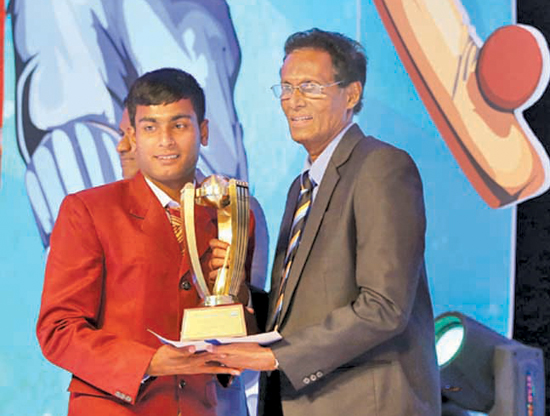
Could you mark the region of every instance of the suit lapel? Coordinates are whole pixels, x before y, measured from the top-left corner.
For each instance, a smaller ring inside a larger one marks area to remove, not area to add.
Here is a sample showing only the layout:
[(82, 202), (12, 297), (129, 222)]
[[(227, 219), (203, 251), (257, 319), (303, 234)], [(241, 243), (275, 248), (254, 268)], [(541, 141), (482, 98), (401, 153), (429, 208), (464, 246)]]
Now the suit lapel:
[[(303, 270), (320, 227), (322, 220), (332, 196), (334, 190), (340, 178), (338, 171), (339, 167), (346, 163), (350, 156), (354, 147), (363, 136), (358, 126), (354, 124), (346, 133), (335, 150), (328, 164), (306, 222), (296, 255), (294, 259), (288, 280), (285, 290), (285, 298), (282, 311), (281, 321), (282, 323), (291, 303), (292, 297), (299, 282)], [(285, 251), (288, 243), (288, 232), (285, 246)], [(286, 221), (292, 221), (293, 211), (290, 214), (291, 219)]]
[(299, 194), (299, 175), (292, 183), (288, 193), (285, 209), (279, 232), (272, 272), (271, 285), (271, 292), (274, 296), (270, 296), (270, 305), (268, 319), (268, 323), (274, 310), (275, 305), (277, 301), (284, 265), (284, 260), (288, 244), (291, 225), (296, 207)]
[[(142, 174), (138, 173), (134, 178), (130, 180), (129, 189), (130, 194), (128, 212), (137, 220), (148, 241), (146, 246), (155, 248), (151, 252), (152, 257), (156, 253), (161, 253), (161, 261), (163, 261), (181, 277), (190, 270), (190, 262), (187, 254), (182, 256), (179, 244), (176, 238), (166, 212), (146, 182)], [(198, 251), (200, 256), (204, 255), (209, 247), (209, 240), (215, 226), (213, 215), (209, 209), (202, 207), (195, 207), (195, 223)], [(175, 263), (173, 259), (179, 259)]]
[[(146, 247), (151, 249), (150, 252), (151, 257), (157, 257), (154, 253), (160, 253), (161, 257), (158, 261), (163, 261), (168, 264), (170, 268), (177, 268), (181, 262), (181, 255), (178, 243), (164, 209), (146, 182), (141, 173), (138, 173), (134, 178), (130, 180), (130, 206), (128, 207), (130, 215), (137, 219), (146, 239)], [(176, 259), (180, 260), (174, 264), (170, 259)], [(151, 262), (156, 260), (151, 258)]]

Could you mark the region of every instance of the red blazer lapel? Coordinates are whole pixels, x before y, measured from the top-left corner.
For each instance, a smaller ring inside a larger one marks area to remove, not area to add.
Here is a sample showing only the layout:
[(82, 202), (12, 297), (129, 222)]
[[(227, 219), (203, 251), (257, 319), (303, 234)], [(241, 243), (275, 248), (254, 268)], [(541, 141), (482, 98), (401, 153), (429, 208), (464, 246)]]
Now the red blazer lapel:
[[(138, 173), (130, 182), (129, 190), (130, 194), (128, 210), (132, 216), (141, 221), (141, 228), (146, 235), (150, 237), (151, 244), (155, 244), (156, 252), (163, 252), (167, 261), (178, 259), (174, 267), (179, 267), (178, 276), (183, 276), (190, 271), (190, 261), (187, 250), (183, 256), (166, 212), (146, 182), (142, 174)], [(217, 217), (215, 209), (195, 205), (195, 226), (199, 256), (203, 258), (209, 251), (209, 243), (210, 239), (217, 237)]]
[[(145, 237), (153, 249), (151, 253), (159, 253), (163, 256), (158, 261), (165, 261), (177, 270), (177, 268), (181, 262), (182, 255), (176, 238), (165, 210), (161, 205), (155, 195), (147, 184), (141, 173), (138, 173), (130, 182), (129, 190), (130, 196), (128, 199), (129, 203), (128, 209), (130, 214), (138, 220)], [(176, 263), (173, 259), (177, 259)]]

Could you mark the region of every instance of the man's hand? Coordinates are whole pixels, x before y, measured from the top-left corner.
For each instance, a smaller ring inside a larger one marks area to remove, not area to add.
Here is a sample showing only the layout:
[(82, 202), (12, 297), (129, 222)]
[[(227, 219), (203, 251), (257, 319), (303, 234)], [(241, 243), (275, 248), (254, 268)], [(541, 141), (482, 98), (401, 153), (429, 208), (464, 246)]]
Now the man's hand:
[(195, 353), (195, 347), (177, 348), (170, 345), (163, 345), (155, 352), (145, 374), (152, 376), (178, 375), (191, 374), (230, 374), (236, 376), (240, 375), (240, 370), (236, 368), (231, 368), (216, 362), (216, 358), (208, 352)]
[(209, 243), (210, 247), (212, 251), (212, 255), (208, 265), (210, 270), (208, 277), (208, 283), (210, 287), (213, 287), (217, 276), (218, 270), (222, 268), (225, 265), (228, 269), (229, 263), (225, 264), (226, 257), (230, 244), (226, 242), (222, 241), (218, 239), (211, 239)]
[(271, 349), (255, 343), (237, 343), (225, 345), (214, 346), (212, 355), (212, 359), (222, 364), (232, 368), (238, 368), (249, 369), (257, 371), (271, 371), (277, 369), (277, 361)]
[[(209, 274), (207, 278), (207, 283), (210, 289), (213, 288), (217, 275), (219, 269), (225, 266), (229, 268), (229, 264), (226, 264), (226, 257), (230, 245), (226, 242), (216, 239), (211, 239), (209, 243), (210, 247), (212, 250), (212, 255), (208, 265), (210, 270)], [(239, 289), (238, 297), (240, 302), (244, 305), (247, 305), (249, 300), (249, 293), (248, 289), (244, 283), (244, 278), (243, 283)]]

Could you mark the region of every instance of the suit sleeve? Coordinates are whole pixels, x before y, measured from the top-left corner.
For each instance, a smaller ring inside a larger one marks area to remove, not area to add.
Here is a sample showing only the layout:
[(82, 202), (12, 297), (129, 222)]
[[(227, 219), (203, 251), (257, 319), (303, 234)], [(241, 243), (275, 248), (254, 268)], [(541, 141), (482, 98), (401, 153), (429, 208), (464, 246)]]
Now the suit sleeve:
[(77, 195), (69, 195), (62, 203), (57, 221), (51, 236), (51, 248), (47, 262), (41, 308), (37, 325), (37, 336), (45, 357), (53, 363), (93, 386), (126, 402), (134, 403), (145, 372), (156, 349), (108, 332), (100, 327), (102, 304), (103, 287), (106, 276), (104, 253), (88, 209)]
[[(357, 288), (357, 297), (349, 304), (327, 312), (327, 316), (321, 323), (310, 326), (287, 337), (273, 347), (274, 353), (280, 363), (280, 368), (295, 389), (300, 389), (312, 383), (311, 375), (323, 376), (363, 354), (399, 335), (407, 326), (416, 295), (416, 290), (423, 265), (425, 220), (421, 181), (415, 165), (406, 153), (392, 148), (384, 148), (376, 151), (358, 170), (353, 187), (353, 213), (355, 233), (355, 267), (351, 266)], [(343, 279), (344, 275), (334, 279)]]

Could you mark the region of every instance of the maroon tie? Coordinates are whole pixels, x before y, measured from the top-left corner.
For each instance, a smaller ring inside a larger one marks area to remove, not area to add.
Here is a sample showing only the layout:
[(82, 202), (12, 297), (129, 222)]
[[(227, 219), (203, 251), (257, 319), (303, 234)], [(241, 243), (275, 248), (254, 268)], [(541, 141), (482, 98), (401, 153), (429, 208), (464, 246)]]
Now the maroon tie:
[(183, 226), (180, 209), (168, 206), (167, 209), (170, 219), (171, 224), (175, 235), (180, 246), (182, 254), (184, 253), (185, 249), (183, 230)]

